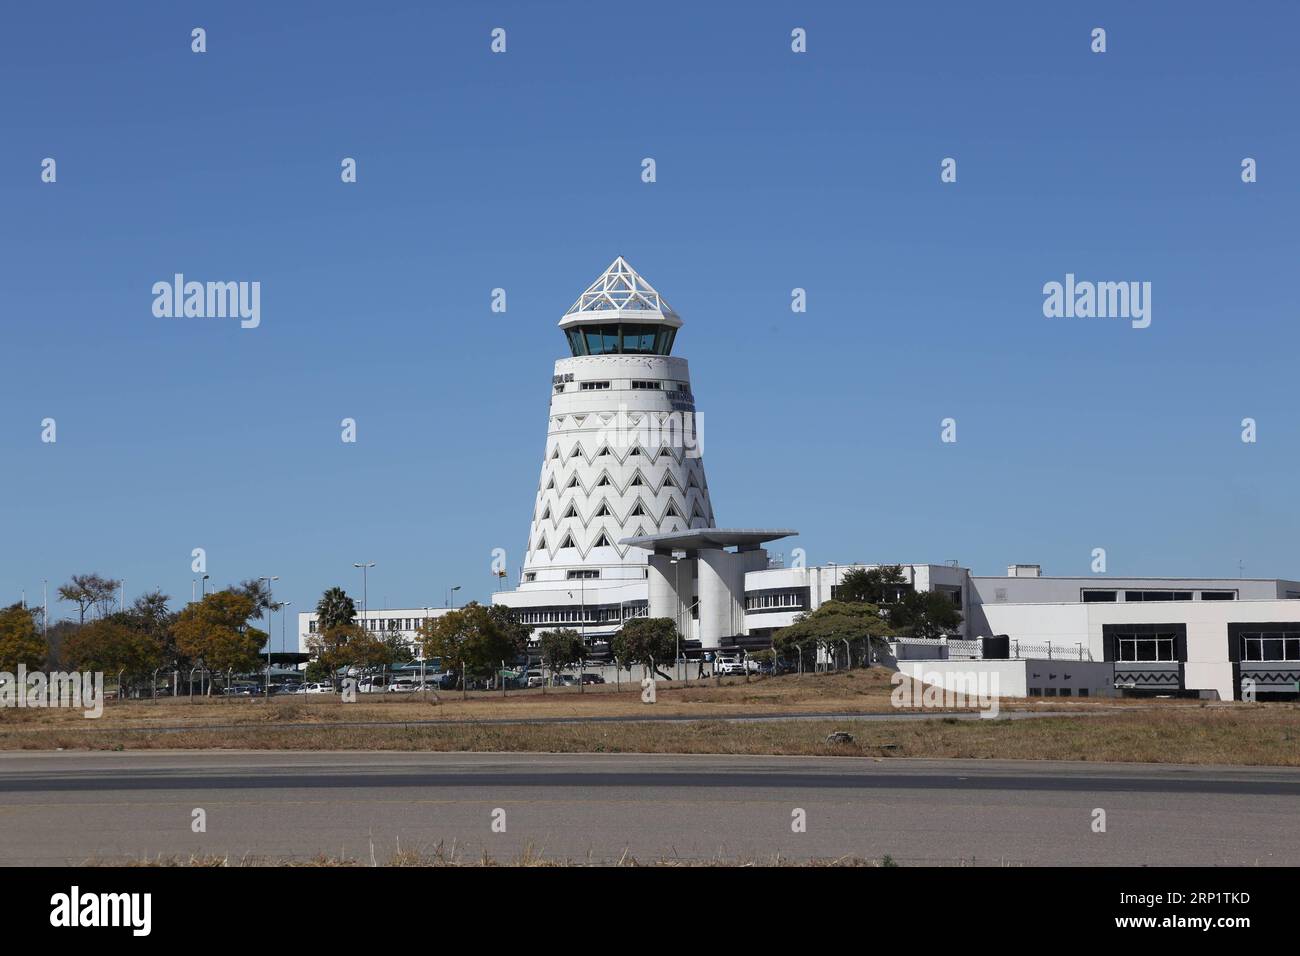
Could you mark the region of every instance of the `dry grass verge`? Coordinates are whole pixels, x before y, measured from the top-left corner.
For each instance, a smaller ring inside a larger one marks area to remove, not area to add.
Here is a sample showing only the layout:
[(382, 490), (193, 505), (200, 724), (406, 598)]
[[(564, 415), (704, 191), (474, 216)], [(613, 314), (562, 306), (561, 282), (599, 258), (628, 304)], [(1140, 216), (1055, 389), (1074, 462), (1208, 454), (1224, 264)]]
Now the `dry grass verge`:
[[(461, 751), (482, 752), (772, 754), (874, 757), (941, 757), (1300, 766), (1300, 706), (1288, 704), (1177, 707), (1019, 720), (942, 718), (902, 721), (798, 720), (745, 723), (702, 720), (679, 723), (456, 724), (432, 726), (243, 726), (218, 730), (189, 729), (176, 732), (90, 730), (78, 725), (50, 727), (38, 732), (0, 732), (0, 750), (158, 750), (181, 749)], [(854, 735), (851, 743), (827, 742), (828, 733), (842, 730)]]

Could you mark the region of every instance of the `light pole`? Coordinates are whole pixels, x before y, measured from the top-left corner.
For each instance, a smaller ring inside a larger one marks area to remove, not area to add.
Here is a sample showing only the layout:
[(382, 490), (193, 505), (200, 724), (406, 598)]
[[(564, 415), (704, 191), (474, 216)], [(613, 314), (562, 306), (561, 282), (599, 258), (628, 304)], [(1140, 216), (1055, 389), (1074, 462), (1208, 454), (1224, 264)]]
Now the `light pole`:
[(676, 628), (675, 673), (680, 673), (680, 645), (682, 622), (682, 598), (680, 592), (680, 563), (681, 559), (674, 555), (670, 560), (675, 570), (675, 620)]
[(269, 700), (270, 690), (271, 666), (271, 615), (275, 605), (270, 600), (271, 584), (278, 580), (278, 576), (261, 576), (258, 580), (266, 583), (267, 615), (267, 621), (268, 625), (266, 645), (267, 663), (265, 686), (265, 696)]
[(363, 628), (369, 630), (368, 607), (368, 569), (375, 566), (375, 562), (363, 562), (361, 563), (354, 563), (354, 568), (360, 568), (363, 572)]
[(447, 593), (445, 607), (452, 608), (454, 604), (452, 604), (454, 592), (455, 592), (461, 589), (460, 584), (447, 589)]
[(282, 602), (279, 606), (282, 617), (282, 654), (287, 653), (286, 634), (286, 613), (285, 608), (292, 605), (292, 602)]
[(204, 598), (206, 595), (206, 582), (211, 576), (205, 573), (201, 579), (201, 590), (200, 599)]

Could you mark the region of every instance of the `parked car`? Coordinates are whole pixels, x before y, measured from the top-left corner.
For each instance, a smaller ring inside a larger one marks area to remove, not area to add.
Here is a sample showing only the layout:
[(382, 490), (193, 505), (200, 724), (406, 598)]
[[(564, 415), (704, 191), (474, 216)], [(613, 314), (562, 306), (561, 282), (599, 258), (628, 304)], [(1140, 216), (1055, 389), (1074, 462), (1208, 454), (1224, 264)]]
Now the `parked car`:
[(578, 686), (578, 679), (576, 675), (568, 674), (562, 674), (554, 676), (554, 686)]
[(715, 673), (722, 675), (744, 674), (746, 669), (745, 664), (739, 658), (732, 656), (719, 656), (715, 662)]
[(336, 692), (334, 686), (330, 683), (310, 683), (306, 685), (303, 692), (307, 694), (324, 694)]
[(545, 679), (542, 671), (538, 670), (529, 670), (526, 675), (526, 686), (531, 688), (543, 686)]
[(410, 693), (416, 691), (419, 681), (413, 678), (403, 678), (395, 678), (387, 687), (387, 693)]
[(591, 685), (598, 684), (604, 684), (605, 680), (601, 675), (592, 673), (584, 673), (582, 676), (582, 683)]

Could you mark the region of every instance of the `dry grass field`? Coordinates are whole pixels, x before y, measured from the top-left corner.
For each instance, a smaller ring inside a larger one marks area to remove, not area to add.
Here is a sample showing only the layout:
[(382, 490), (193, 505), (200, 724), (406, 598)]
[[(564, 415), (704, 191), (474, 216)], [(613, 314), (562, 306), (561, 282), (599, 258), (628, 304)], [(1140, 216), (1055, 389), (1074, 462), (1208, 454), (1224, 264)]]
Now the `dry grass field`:
[[(877, 670), (726, 681), (721, 686), (660, 684), (655, 705), (642, 704), (637, 686), (556, 689), (498, 694), (447, 694), (425, 701), (414, 695), (361, 695), (350, 705), (328, 694), (286, 698), (108, 703), (102, 718), (92, 721), (71, 710), (0, 710), (0, 750), (282, 749), (297, 750), (391, 750), (541, 752), (796, 754), (871, 757), (969, 757), (1300, 766), (1300, 706), (1289, 704), (1242, 704), (1171, 700), (1058, 699), (1003, 702), (1003, 711), (1039, 710), (1062, 715), (1024, 720), (856, 720), (850, 715), (899, 713), (890, 705), (890, 672)], [(843, 713), (844, 719), (740, 722), (725, 717)], [(853, 743), (828, 743), (827, 735), (840, 729), (854, 735)], [(682, 722), (654, 722), (635, 719), (668, 716), (690, 719)]]

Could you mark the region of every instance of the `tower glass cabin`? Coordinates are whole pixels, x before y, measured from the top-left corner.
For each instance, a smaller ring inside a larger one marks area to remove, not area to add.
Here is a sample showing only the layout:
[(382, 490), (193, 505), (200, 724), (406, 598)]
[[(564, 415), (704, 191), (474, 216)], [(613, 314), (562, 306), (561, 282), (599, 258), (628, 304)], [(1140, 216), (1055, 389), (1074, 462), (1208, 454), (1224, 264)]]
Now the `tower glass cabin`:
[(619, 543), (626, 538), (716, 526), (704, 472), (699, 429), (686, 359), (670, 354), (682, 320), (655, 289), (620, 256), (582, 293), (559, 321), (571, 354), (555, 362), (545, 451), (518, 590), (582, 591), (573, 598), (589, 605), (645, 598), (647, 557), (644, 549)]

